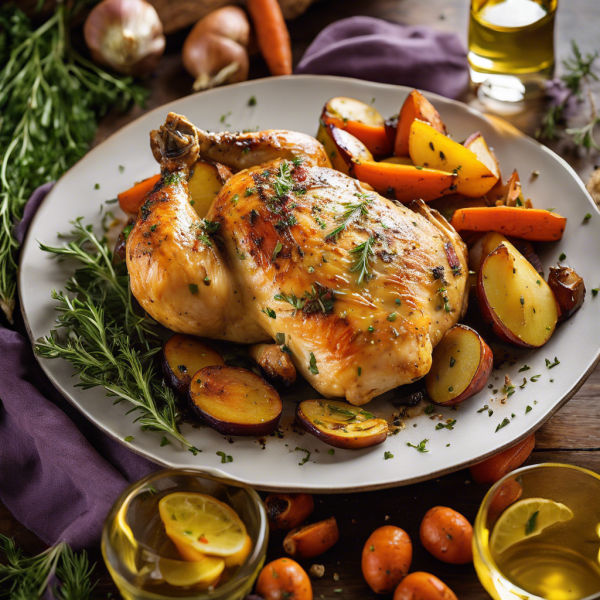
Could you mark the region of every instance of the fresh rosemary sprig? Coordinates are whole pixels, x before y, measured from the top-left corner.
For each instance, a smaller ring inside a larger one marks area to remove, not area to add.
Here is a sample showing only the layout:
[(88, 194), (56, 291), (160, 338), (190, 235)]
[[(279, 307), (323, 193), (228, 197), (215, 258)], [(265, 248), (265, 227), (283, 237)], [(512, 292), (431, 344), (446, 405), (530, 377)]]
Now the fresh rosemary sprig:
[(374, 236), (370, 236), (366, 241), (349, 251), (352, 254), (356, 254), (355, 261), (350, 270), (350, 272), (358, 272), (358, 284), (360, 285), (362, 281), (370, 277), (370, 261), (374, 255), (372, 248), (375, 240)]
[(131, 77), (113, 76), (82, 57), (72, 49), (69, 39), (69, 19), (85, 3), (76, 2), (58, 2), (54, 14), (35, 31), (22, 11), (12, 6), (0, 7), (0, 127), (0, 306), (10, 321), (14, 307), (18, 244), (13, 235), (13, 227), (22, 218), (25, 203), (35, 188), (48, 181), (57, 179), (87, 152), (96, 132), (98, 119), (114, 106), (123, 108), (133, 101), (142, 105), (147, 91), (133, 84)]
[(178, 426), (180, 417), (172, 390), (164, 385), (155, 360), (162, 345), (154, 330), (155, 322), (144, 313), (136, 310), (129, 286), (129, 281), (124, 262), (113, 265), (113, 257), (105, 239), (98, 239), (90, 225), (85, 227), (79, 219), (73, 222), (72, 240), (63, 247), (52, 247), (41, 244), (41, 250), (60, 256), (77, 260), (80, 266), (65, 286), (68, 293), (53, 292), (52, 296), (58, 303), (57, 329), (37, 341), (34, 348), (37, 354), (47, 359), (62, 358), (72, 364), (81, 381), (78, 385), (84, 389), (100, 386), (105, 387), (108, 396), (116, 397), (115, 404), (125, 401), (133, 405), (130, 411), (139, 413), (134, 422), (139, 422), (144, 430), (163, 431), (184, 444), (194, 454), (199, 451), (181, 435)]
[(551, 140), (555, 139), (559, 136), (558, 127), (565, 122), (565, 111), (570, 100), (574, 97), (580, 99), (583, 93), (587, 93), (590, 106), (590, 119), (582, 128), (566, 128), (565, 133), (571, 137), (576, 145), (588, 149), (592, 148), (600, 149), (594, 137), (594, 129), (600, 122), (600, 116), (598, 115), (595, 97), (591, 89), (590, 80), (599, 80), (593, 69), (595, 61), (598, 57), (598, 51), (584, 55), (580, 51), (575, 41), (571, 42), (573, 56), (562, 62), (566, 72), (561, 78), (569, 92), (560, 103), (551, 106), (543, 116), (541, 129), (537, 132), (539, 137)]
[(90, 566), (86, 552), (74, 553), (66, 543), (62, 542), (33, 557), (24, 557), (12, 540), (0, 533), (0, 549), (6, 556), (7, 564), (0, 564), (0, 599), (13, 600), (35, 600), (45, 598), (54, 598), (58, 600), (89, 600), (96, 585), (89, 580), (95, 565)]
[(366, 198), (361, 202), (355, 204), (347, 202), (342, 205), (346, 210), (335, 221), (340, 224), (326, 235), (326, 239), (330, 240), (335, 238), (345, 230), (351, 222), (353, 222), (358, 216), (367, 214), (367, 206), (372, 202), (373, 198), (360, 195), (361, 199), (362, 197)]

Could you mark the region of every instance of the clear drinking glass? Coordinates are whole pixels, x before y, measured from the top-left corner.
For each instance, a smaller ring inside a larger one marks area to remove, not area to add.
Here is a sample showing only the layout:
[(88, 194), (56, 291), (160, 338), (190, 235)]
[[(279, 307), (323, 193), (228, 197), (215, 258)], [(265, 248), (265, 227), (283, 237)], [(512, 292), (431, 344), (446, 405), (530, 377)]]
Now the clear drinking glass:
[[(264, 563), (268, 540), (268, 524), (265, 508), (258, 494), (246, 485), (229, 481), (188, 469), (158, 471), (127, 488), (114, 504), (105, 522), (102, 537), (102, 552), (106, 565), (124, 600), (166, 600), (170, 598), (185, 598), (189, 600), (241, 600), (249, 593)], [(162, 497), (173, 492), (194, 492), (209, 495), (231, 506), (242, 520), (253, 543), (253, 549), (243, 565), (238, 568), (228, 580), (212, 589), (202, 590), (192, 586), (186, 588), (172, 585), (166, 582), (160, 565), (185, 571), (193, 564), (182, 560), (175, 547), (166, 534), (158, 510), (158, 503)]]
[[(600, 598), (600, 476), (592, 471), (569, 465), (549, 463), (525, 467), (508, 474), (490, 489), (483, 501), (475, 521), (473, 543), (474, 565), (481, 583), (494, 600), (590, 600)], [(558, 521), (544, 528), (549, 522), (540, 507), (537, 514), (530, 516), (525, 523), (513, 521), (513, 528), (500, 527), (499, 531), (517, 534), (520, 539), (498, 552), (496, 527), (501, 517), (507, 522), (508, 511), (523, 507), (529, 499), (549, 500), (563, 505), (572, 513), (571, 518), (565, 517), (563, 508), (563, 521)]]
[(557, 0), (471, 0), (468, 56), (472, 83), (477, 86), (480, 96), (506, 102), (517, 102), (541, 95), (544, 90), (546, 81), (552, 77), (554, 69), (554, 28)]

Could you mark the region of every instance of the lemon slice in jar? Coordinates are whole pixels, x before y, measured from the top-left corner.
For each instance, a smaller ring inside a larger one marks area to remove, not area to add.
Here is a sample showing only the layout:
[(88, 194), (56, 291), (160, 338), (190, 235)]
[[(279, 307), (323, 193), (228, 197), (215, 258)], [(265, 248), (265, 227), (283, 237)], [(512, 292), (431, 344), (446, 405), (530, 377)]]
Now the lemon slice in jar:
[(217, 583), (225, 567), (225, 559), (206, 556), (198, 561), (190, 562), (168, 559), (161, 557), (159, 560), (159, 569), (164, 580), (170, 585), (180, 587), (198, 586), (202, 588), (206, 588)]
[(229, 557), (243, 550), (247, 536), (246, 528), (236, 512), (228, 505), (208, 495), (189, 492), (176, 492), (163, 497), (159, 503), (159, 513), (169, 537), (174, 543), (184, 559), (190, 561), (199, 560), (206, 555), (221, 557)]
[(575, 514), (565, 505), (548, 499), (540, 498), (530, 498), (516, 502), (504, 511), (496, 523), (491, 536), (490, 547), (492, 554), (500, 554), (515, 544), (534, 536), (541, 534), (543, 530), (557, 523), (569, 521)]

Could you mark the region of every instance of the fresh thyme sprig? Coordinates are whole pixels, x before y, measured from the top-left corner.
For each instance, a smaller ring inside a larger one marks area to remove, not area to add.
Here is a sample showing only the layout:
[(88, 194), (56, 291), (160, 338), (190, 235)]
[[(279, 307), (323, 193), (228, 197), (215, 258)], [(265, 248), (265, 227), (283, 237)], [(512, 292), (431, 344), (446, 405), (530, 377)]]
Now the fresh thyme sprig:
[(326, 235), (326, 239), (331, 239), (335, 238), (345, 230), (351, 222), (353, 222), (358, 216), (367, 214), (367, 206), (373, 201), (372, 197), (366, 197), (364, 194), (359, 196), (365, 198), (363, 201), (355, 204), (349, 202), (343, 203), (343, 206), (346, 210), (335, 221), (340, 224)]
[(374, 236), (370, 236), (366, 241), (358, 245), (348, 252), (356, 255), (354, 263), (350, 269), (350, 272), (358, 272), (358, 284), (360, 285), (362, 281), (370, 277), (370, 261), (374, 254), (372, 248), (375, 240)]
[(113, 265), (113, 258), (105, 239), (98, 239), (91, 226), (84, 226), (79, 219), (73, 222), (72, 240), (63, 247), (52, 247), (41, 244), (41, 249), (59, 257), (76, 259), (80, 265), (66, 285), (67, 294), (54, 291), (51, 296), (58, 302), (57, 329), (37, 341), (34, 348), (37, 354), (47, 359), (62, 358), (72, 364), (81, 381), (77, 385), (85, 389), (103, 385), (108, 395), (116, 398), (115, 404), (125, 401), (133, 405), (130, 411), (139, 413), (134, 422), (139, 422), (144, 430), (163, 431), (181, 442), (195, 454), (198, 450), (181, 435), (178, 426), (180, 417), (172, 390), (164, 385), (155, 361), (162, 344), (154, 330), (155, 322), (144, 313), (136, 311), (124, 262)]
[(590, 80), (598, 80), (598, 76), (594, 71), (594, 64), (599, 55), (598, 51), (584, 55), (582, 54), (575, 41), (571, 42), (573, 56), (562, 62), (566, 72), (561, 78), (569, 91), (563, 100), (558, 104), (551, 106), (542, 118), (542, 126), (537, 136), (551, 141), (559, 136), (558, 127), (565, 122), (565, 110), (570, 100), (574, 97), (580, 99), (583, 93), (587, 93), (590, 106), (590, 119), (582, 128), (566, 128), (565, 133), (571, 137), (576, 145), (588, 149), (592, 148), (600, 149), (594, 137), (594, 129), (600, 122), (594, 95), (591, 89)]
[(58, 2), (54, 14), (35, 31), (22, 11), (12, 6), (0, 7), (0, 127), (0, 306), (10, 321), (14, 307), (18, 244), (13, 234), (13, 227), (22, 217), (25, 204), (34, 189), (46, 182), (57, 179), (87, 152), (96, 132), (98, 119), (114, 106), (123, 108), (132, 101), (142, 105), (147, 91), (133, 84), (131, 77), (113, 76), (77, 54), (70, 45), (68, 21), (84, 2), (70, 2)]
[(57, 600), (89, 600), (97, 583), (92, 583), (90, 578), (95, 565), (90, 566), (86, 552), (74, 553), (66, 543), (62, 542), (33, 557), (24, 557), (12, 540), (0, 533), (0, 549), (6, 556), (7, 564), (0, 564), (0, 599), (13, 600), (34, 600), (51, 597)]

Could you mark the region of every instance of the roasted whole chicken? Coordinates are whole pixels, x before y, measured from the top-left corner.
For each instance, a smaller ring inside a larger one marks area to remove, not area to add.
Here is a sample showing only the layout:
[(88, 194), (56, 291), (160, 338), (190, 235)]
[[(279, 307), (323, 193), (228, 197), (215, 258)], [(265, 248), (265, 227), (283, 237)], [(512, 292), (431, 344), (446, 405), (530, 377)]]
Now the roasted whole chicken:
[[(161, 165), (162, 179), (147, 197), (127, 241), (126, 259), (133, 293), (143, 308), (162, 325), (176, 332), (246, 344), (275, 340), (288, 348), (298, 370), (321, 395), (344, 398), (359, 406), (380, 394), (425, 376), (431, 368), (432, 349), (466, 311), (468, 270), (465, 245), (446, 220), (420, 200), (404, 207), (369, 190), (356, 180), (330, 168), (329, 160), (321, 144), (306, 134), (277, 130), (248, 133), (207, 133), (193, 126), (186, 118), (171, 112), (160, 129), (151, 133), (152, 152)], [(218, 193), (205, 219), (200, 219), (191, 205), (187, 182), (190, 170), (199, 158), (224, 164), (235, 172)]]

